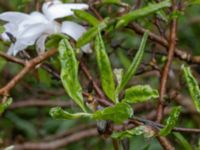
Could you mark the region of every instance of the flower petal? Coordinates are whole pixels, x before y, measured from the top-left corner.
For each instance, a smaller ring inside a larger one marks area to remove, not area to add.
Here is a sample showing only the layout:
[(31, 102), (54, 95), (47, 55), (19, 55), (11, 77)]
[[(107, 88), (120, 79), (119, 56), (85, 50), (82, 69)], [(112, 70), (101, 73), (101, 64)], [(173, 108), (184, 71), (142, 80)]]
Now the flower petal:
[(64, 21), (62, 24), (61, 28), (61, 32), (66, 34), (73, 38), (74, 40), (78, 40), (83, 34), (85, 31), (86, 33), (86, 29), (82, 26), (74, 22), (70, 21)]
[(45, 34), (41, 36), (36, 42), (36, 49), (38, 53), (43, 53), (45, 50), (45, 42), (48, 36), (48, 34)]
[(44, 34), (50, 34), (54, 32), (53, 28), (52, 28), (51, 24), (35, 24), (33, 25), (32, 25), (27, 28), (20, 33), (17, 38), (17, 41), (12, 45), (11, 46), (8, 51), (8, 53), (12, 55), (16, 55), (19, 52), (27, 48), (28, 46), (33, 45), (35, 44), (36, 40), (42, 36)]
[(91, 45), (89, 43), (81, 47), (81, 50), (86, 53), (91, 53), (92, 52), (91, 47)]
[[(61, 29), (61, 33), (64, 33), (68, 35), (73, 38), (73, 39), (77, 41), (83, 34), (84, 33), (86, 32), (86, 29), (82, 26), (74, 22), (68, 21), (66, 21), (62, 23)], [(87, 44), (81, 48), (84, 52), (89, 53), (91, 52), (90, 45), (91, 44)]]
[(27, 19), (23, 21), (19, 24), (19, 30), (18, 28), (19, 32), (20, 32), (24, 30), (26, 29), (24, 28), (27, 28), (32, 25), (37, 24), (43, 24), (41, 23), (46, 24), (50, 22), (47, 20), (47, 19), (42, 13), (38, 12), (34, 12), (32, 13), (31, 13)]
[(28, 18), (30, 16), (24, 13), (16, 12), (4, 12), (6, 13), (1, 13), (0, 16), (0, 20), (2, 20), (16, 24), (18, 24), (22, 21)]
[(56, 1), (51, 2), (47, 2), (43, 4), (42, 10), (46, 17), (51, 20), (68, 16), (73, 15), (73, 11), (71, 10), (76, 9), (88, 9), (88, 5), (86, 4), (63, 4), (56, 0)]

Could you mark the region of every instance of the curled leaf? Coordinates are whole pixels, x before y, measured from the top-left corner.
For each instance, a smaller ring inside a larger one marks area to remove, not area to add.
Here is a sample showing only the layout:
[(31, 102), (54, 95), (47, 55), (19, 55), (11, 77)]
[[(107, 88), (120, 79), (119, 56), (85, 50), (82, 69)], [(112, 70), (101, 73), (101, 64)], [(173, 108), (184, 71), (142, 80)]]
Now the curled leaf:
[(116, 97), (117, 97), (120, 91), (125, 87), (128, 82), (132, 77), (136, 71), (138, 67), (142, 60), (144, 54), (144, 50), (146, 45), (146, 43), (148, 36), (148, 32), (145, 32), (143, 36), (142, 41), (140, 45), (140, 47), (133, 60), (127, 71), (125, 72), (120, 83), (117, 87), (116, 92)]
[(156, 89), (152, 89), (149, 85), (136, 85), (138, 86), (134, 86), (130, 88), (126, 89), (125, 94), (125, 98), (123, 100), (124, 102), (131, 103), (135, 103), (144, 102), (152, 98), (158, 98), (159, 96), (158, 91)]
[(174, 107), (170, 114), (170, 115), (167, 119), (165, 127), (162, 129), (161, 129), (159, 134), (162, 136), (166, 136), (166, 135), (170, 134), (171, 130), (173, 129), (177, 122), (181, 111), (181, 107), (179, 105), (178, 107)]
[(144, 135), (144, 137), (149, 138), (155, 135), (155, 133), (150, 127), (146, 126), (138, 126), (138, 127), (128, 130), (127, 130), (120, 132), (114, 132), (111, 137), (116, 139), (120, 139), (121, 140), (125, 138), (132, 138), (133, 136), (140, 135)]
[(114, 78), (113, 76), (111, 64), (108, 56), (106, 52), (105, 47), (103, 41), (103, 40), (100, 33), (99, 32), (96, 38), (95, 47), (97, 63), (99, 69), (101, 80), (101, 84), (104, 91), (107, 96), (114, 102), (115, 102), (115, 87)]
[(130, 105), (129, 105), (125, 103), (117, 103), (117, 104), (111, 107), (108, 107), (102, 110), (99, 110), (94, 113), (92, 117), (93, 119), (100, 120), (111, 120), (115, 122), (116, 123), (121, 123), (129, 118), (133, 115), (133, 111)]
[(68, 94), (76, 104), (78, 104), (82, 109), (82, 110), (86, 112), (86, 107), (85, 107), (83, 98), (82, 93), (82, 88), (79, 82), (78, 75), (78, 64), (75, 53), (70, 44), (66, 39), (63, 39), (59, 44), (59, 57), (61, 64), (61, 80), (65, 89)]
[(183, 70), (185, 81), (186, 79), (187, 86), (189, 90), (190, 96), (192, 97), (193, 103), (194, 103), (196, 108), (199, 113), (200, 111), (200, 89), (197, 81), (192, 74), (192, 73), (189, 67), (184, 67), (183, 65)]
[(56, 108), (51, 108), (50, 113), (51, 117), (55, 118), (56, 119), (64, 119), (68, 120), (75, 119), (83, 117), (89, 117), (92, 115), (88, 113), (77, 113), (73, 114), (63, 110), (61, 107), (54, 107)]

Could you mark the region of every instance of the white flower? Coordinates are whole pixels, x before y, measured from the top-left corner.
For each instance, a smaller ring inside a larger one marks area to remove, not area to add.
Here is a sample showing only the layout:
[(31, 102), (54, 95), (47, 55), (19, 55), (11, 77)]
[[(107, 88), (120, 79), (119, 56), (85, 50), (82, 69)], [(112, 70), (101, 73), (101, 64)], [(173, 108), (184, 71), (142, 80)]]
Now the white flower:
[[(77, 40), (86, 30), (84, 27), (74, 22), (70, 21), (65, 21), (61, 24), (55, 21), (55, 19), (73, 15), (73, 9), (87, 9), (89, 5), (83, 4), (64, 4), (62, 3), (58, 0), (53, 0), (55, 1), (50, 1), (43, 4), (42, 11), (44, 13), (37, 12), (33, 12), (30, 14), (21, 13), (17, 12), (7, 12), (0, 14), (0, 20), (3, 20), (7, 22), (4, 26), (5, 27), (5, 31), (2, 35), (1, 33), (1, 38), (6, 41), (12, 41), (12, 43), (8, 51), (8, 54), (12, 55), (16, 55), (18, 52), (23, 50), (27, 48), (28, 46), (33, 45), (36, 43), (36, 47), (39, 52), (43, 52), (45, 49), (45, 41), (48, 36), (52, 34), (58, 33), (62, 33), (66, 34), (71, 37), (75, 40)], [(82, 50), (85, 52), (90, 52), (90, 45), (88, 44), (84, 46), (83, 45)]]

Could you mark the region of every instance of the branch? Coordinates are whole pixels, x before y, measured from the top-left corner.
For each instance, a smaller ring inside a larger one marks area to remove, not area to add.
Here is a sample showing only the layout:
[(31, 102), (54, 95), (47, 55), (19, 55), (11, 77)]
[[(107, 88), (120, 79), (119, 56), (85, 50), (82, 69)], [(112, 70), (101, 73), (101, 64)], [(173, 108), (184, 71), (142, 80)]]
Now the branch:
[[(159, 98), (159, 102), (157, 110), (157, 122), (161, 122), (161, 121), (163, 117), (163, 109), (164, 97), (166, 93), (166, 89), (168, 77), (169, 72), (171, 64), (173, 60), (175, 50), (176, 46), (176, 40), (177, 24), (177, 18), (174, 18), (171, 23), (170, 32), (169, 46), (167, 60), (163, 68), (161, 77), (160, 82), (160, 86), (159, 93), (160, 97)], [(175, 1), (172, 1), (172, 11), (173, 13), (176, 9), (176, 5)]]
[[(149, 31), (149, 39), (167, 48), (169, 47), (169, 45), (168, 41), (161, 36), (158, 35), (142, 27), (136, 23), (131, 23), (133, 24), (129, 24), (128, 27), (132, 29), (137, 33), (141, 35), (142, 35), (147, 31)], [(192, 55), (188, 53), (183, 50), (176, 48), (175, 51), (175, 57), (176, 55), (179, 59), (195, 64), (200, 64), (200, 57), (198, 56), (192, 56)]]
[(65, 102), (67, 101), (55, 100), (42, 100), (33, 99), (29, 100), (26, 100), (15, 102), (12, 104), (11, 105), (8, 109), (12, 109), (10, 110), (14, 109), (31, 107), (53, 107), (57, 106), (64, 107), (68, 107), (73, 106), (73, 102), (71, 101), (69, 101)]
[(91, 128), (93, 129), (89, 129), (75, 133), (69, 136), (62, 139), (59, 139), (47, 142), (35, 143), (26, 143), (22, 144), (14, 145), (14, 149), (17, 150), (48, 150), (46, 149), (51, 150), (55, 150), (68, 145), (75, 142), (80, 140), (83, 139), (90, 137), (97, 136), (98, 134), (97, 130), (95, 129), (97, 128)]
[(7, 96), (8, 96), (11, 89), (14, 88), (17, 83), (28, 73), (33, 69), (39, 64), (50, 57), (54, 55), (57, 51), (57, 49), (53, 49), (51, 50), (50, 50), (40, 55), (25, 63), (25, 67), (9, 82), (2, 88), (0, 90), (0, 95)]

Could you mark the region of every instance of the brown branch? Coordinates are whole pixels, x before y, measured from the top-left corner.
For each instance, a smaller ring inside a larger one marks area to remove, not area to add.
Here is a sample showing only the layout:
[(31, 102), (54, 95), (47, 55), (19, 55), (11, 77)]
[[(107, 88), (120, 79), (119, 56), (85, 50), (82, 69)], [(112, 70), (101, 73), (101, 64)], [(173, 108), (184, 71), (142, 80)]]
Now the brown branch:
[(80, 63), (80, 66), (87, 78), (91, 81), (94, 88), (94, 89), (100, 98), (105, 98), (104, 94), (100, 88), (99, 87), (95, 80), (93, 78), (88, 68), (84, 62), (83, 63), (83, 59)]
[(53, 141), (58, 139), (62, 139), (63, 138), (71, 135), (80, 131), (86, 130), (88, 129), (95, 128), (96, 126), (96, 124), (94, 123), (90, 124), (82, 124), (78, 126), (74, 127), (69, 130), (67, 130), (64, 132), (59, 133), (45, 137), (43, 140), (44, 141)]
[[(132, 23), (127, 26), (132, 29), (137, 33), (141, 35), (142, 35), (147, 31), (149, 31), (149, 39), (167, 48), (169, 47), (169, 44), (167, 40), (161, 36), (158, 35), (142, 27), (136, 23)], [(175, 51), (175, 57), (176, 55), (179, 59), (195, 64), (200, 64), (200, 57), (198, 56), (192, 56), (192, 55), (188, 53), (183, 50), (176, 48)]]
[(19, 58), (8, 55), (3, 52), (0, 51), (0, 57), (1, 57), (7, 60), (8, 61), (19, 64), (20, 65), (25, 66), (26, 64), (23, 60), (19, 59)]
[[(177, 24), (177, 20), (178, 19), (174, 18), (171, 23), (170, 28), (170, 33), (169, 46), (167, 60), (163, 68), (161, 77), (160, 81), (160, 85), (159, 94), (160, 94), (158, 107), (157, 110), (157, 122), (161, 122), (161, 121), (163, 117), (163, 109), (164, 97), (166, 92), (166, 88), (167, 84), (168, 76), (171, 64), (173, 60), (175, 50), (176, 46), (176, 40)], [(174, 1), (172, 5), (173, 6), (172, 11), (175, 11), (176, 9), (176, 5)]]
[(71, 101), (69, 101), (65, 102), (67, 101), (55, 100), (44, 100), (32, 99), (30, 100), (26, 100), (14, 102), (8, 109), (14, 109), (31, 107), (55, 107), (53, 106), (68, 107), (73, 106), (73, 102)]
[(8, 96), (11, 89), (14, 88), (17, 83), (28, 73), (33, 69), (39, 64), (50, 57), (54, 55), (57, 51), (57, 49), (53, 49), (51, 50), (50, 50), (46, 52), (45, 53), (38, 56), (27, 62), (26, 63), (24, 68), (9, 82), (2, 88), (0, 90), (0, 95)]
[[(136, 120), (137, 121), (140, 122), (144, 124), (147, 124), (153, 127), (153, 128), (160, 129), (165, 127), (164, 125), (150, 120), (145, 119), (138, 117), (134, 116), (136, 117), (134, 117), (131, 119), (129, 119), (129, 122), (134, 124)], [(187, 128), (179, 127), (175, 127), (171, 130), (174, 132), (179, 132), (194, 133), (200, 133), (200, 129), (194, 128)]]
[(14, 150), (48, 150), (56, 150), (60, 148), (68, 145), (75, 142), (80, 140), (83, 139), (99, 135), (95, 127), (90, 129), (84, 130), (85, 131), (80, 131), (69, 136), (62, 139), (59, 139), (47, 142), (33, 143), (26, 143), (22, 144), (14, 145)]

